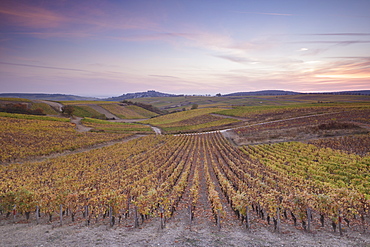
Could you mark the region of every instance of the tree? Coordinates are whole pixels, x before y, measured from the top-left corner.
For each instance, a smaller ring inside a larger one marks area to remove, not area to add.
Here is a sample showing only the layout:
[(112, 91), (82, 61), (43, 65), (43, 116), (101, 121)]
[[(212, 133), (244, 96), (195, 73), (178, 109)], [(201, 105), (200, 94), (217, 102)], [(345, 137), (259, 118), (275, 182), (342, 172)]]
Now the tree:
[(72, 105), (65, 105), (67, 106), (63, 106), (62, 109), (62, 113), (67, 115), (71, 117), (73, 116), (73, 113), (75, 109), (74, 109)]
[(217, 93), (219, 94), (216, 94), (216, 97), (221, 97), (221, 93)]

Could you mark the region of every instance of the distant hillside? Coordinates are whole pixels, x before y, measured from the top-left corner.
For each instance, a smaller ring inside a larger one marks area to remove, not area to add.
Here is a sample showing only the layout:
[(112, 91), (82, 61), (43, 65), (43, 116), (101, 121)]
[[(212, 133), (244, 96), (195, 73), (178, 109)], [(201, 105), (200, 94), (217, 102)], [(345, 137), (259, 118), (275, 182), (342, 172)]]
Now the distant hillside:
[(98, 100), (97, 98), (89, 97), (85, 97), (72, 95), (58, 94), (51, 94), (35, 93), (37, 94), (31, 93), (0, 93), (0, 97), (7, 98), (21, 98), (33, 100), (43, 100), (60, 101), (79, 100)]
[(328, 94), (344, 95), (370, 95), (370, 90), (359, 90), (357, 91), (349, 91), (335, 92), (331, 92), (325, 94)]
[(370, 95), (370, 90), (366, 90), (348, 91), (332, 92), (312, 93), (303, 93), (291, 91), (277, 90), (262, 90), (264, 91), (244, 92), (238, 92), (229, 94), (221, 95), (224, 96), (258, 96), (277, 95), (288, 95), (307, 94), (322, 94), (341, 95)]
[(294, 95), (299, 94), (301, 93), (291, 91), (277, 90), (262, 90), (264, 91), (246, 92), (239, 92), (223, 95), (224, 96), (256, 96), (273, 95)]
[(122, 96), (108, 98), (103, 100), (112, 101), (120, 101), (130, 99), (140, 98), (153, 97), (175, 97), (178, 95), (163, 93), (152, 90), (148, 90), (150, 91), (145, 92), (129, 93), (121, 95)]

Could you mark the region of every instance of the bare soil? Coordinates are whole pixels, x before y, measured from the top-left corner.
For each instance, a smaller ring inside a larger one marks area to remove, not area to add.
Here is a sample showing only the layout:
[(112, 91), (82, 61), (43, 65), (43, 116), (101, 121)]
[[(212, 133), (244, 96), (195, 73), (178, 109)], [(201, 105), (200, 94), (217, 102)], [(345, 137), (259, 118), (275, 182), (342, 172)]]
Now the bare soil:
[(81, 122), (82, 118), (80, 117), (72, 117), (70, 121), (75, 124), (76, 128), (75, 129), (79, 132), (86, 132), (91, 130), (92, 128), (84, 126)]
[(311, 232), (305, 232), (299, 227), (294, 227), (291, 223), (283, 222), (280, 233), (274, 232), (272, 225), (268, 225), (263, 221), (254, 216), (251, 229), (246, 229), (244, 225), (233, 219), (228, 225), (225, 221), (221, 222), (222, 228), (218, 229), (213, 221), (204, 215), (198, 215), (191, 223), (186, 207), (178, 210), (174, 216), (167, 221), (165, 228), (161, 230), (159, 217), (147, 220), (137, 228), (134, 228), (132, 219), (123, 219), (121, 223), (111, 228), (107, 220), (86, 227), (84, 220), (77, 223), (68, 222), (61, 226), (56, 222), (48, 224), (43, 223), (38, 225), (34, 222), (30, 223), (23, 222), (12, 224), (1, 216), (0, 227), (0, 246), (85, 246), (337, 246), (341, 247), (354, 246), (370, 246), (370, 235), (368, 230), (365, 234), (354, 227), (345, 229), (344, 235), (340, 236), (338, 232), (334, 233), (329, 226), (322, 228), (316, 225)]

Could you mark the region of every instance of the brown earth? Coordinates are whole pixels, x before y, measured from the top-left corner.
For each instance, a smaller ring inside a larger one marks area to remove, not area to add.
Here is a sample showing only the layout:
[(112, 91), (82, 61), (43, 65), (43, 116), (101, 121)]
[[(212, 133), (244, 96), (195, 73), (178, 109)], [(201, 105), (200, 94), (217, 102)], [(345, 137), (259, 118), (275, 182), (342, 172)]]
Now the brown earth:
[(123, 219), (121, 223), (111, 228), (107, 219), (91, 226), (86, 226), (83, 220), (76, 223), (68, 222), (61, 226), (56, 222), (49, 224), (43, 223), (38, 225), (34, 222), (30, 223), (19, 223), (13, 224), (1, 217), (0, 226), (0, 246), (8, 247), (15, 246), (119, 246), (243, 246), (337, 246), (341, 247), (356, 246), (370, 246), (370, 237), (369, 230), (364, 234), (355, 227), (345, 228), (344, 236), (340, 236), (338, 232), (334, 233), (328, 225), (324, 228), (314, 225), (312, 232), (305, 232), (299, 227), (294, 227), (291, 223), (283, 222), (280, 233), (274, 232), (272, 227), (254, 216), (252, 220), (252, 228), (248, 230), (238, 221), (231, 219), (228, 223), (222, 220), (220, 231), (212, 220), (203, 216), (196, 217), (191, 224), (186, 207), (178, 210), (172, 219), (168, 220), (164, 230), (160, 226), (160, 218), (154, 218), (146, 221), (137, 228), (133, 228), (133, 222), (131, 218)]

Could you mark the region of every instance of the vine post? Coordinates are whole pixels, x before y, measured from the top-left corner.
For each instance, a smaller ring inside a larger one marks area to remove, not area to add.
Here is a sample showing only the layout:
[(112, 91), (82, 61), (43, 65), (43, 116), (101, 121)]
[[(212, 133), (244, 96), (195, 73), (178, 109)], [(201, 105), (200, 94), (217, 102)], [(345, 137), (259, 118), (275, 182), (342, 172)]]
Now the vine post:
[(311, 219), (312, 213), (310, 208), (308, 206), (307, 211), (307, 231), (310, 232), (311, 230)]
[(86, 226), (89, 226), (90, 222), (89, 213), (89, 207), (87, 204), (85, 207), (85, 212), (86, 222)]
[(138, 215), (137, 210), (137, 206), (135, 206), (134, 209), (134, 224), (135, 228), (138, 228), (139, 226)]
[(17, 213), (16, 209), (16, 205), (14, 205), (13, 210), (13, 223), (17, 222), (16, 221), (16, 215)]
[(246, 206), (246, 228), (249, 229), (250, 229), (251, 225), (250, 224), (250, 219), (249, 206)]
[(164, 210), (162, 206), (161, 205), (160, 212), (160, 216), (161, 220), (160, 218), (161, 225), (161, 229), (164, 229), (165, 225), (164, 216)]
[(343, 236), (342, 225), (342, 214), (341, 210), (339, 210), (338, 215), (338, 227), (340, 235), (341, 236)]
[(220, 215), (220, 211), (218, 208), (217, 213), (217, 226), (220, 231), (221, 227), (221, 223), (220, 220), (221, 222)]
[(192, 206), (190, 203), (188, 207), (189, 215), (190, 223), (191, 223), (193, 219), (193, 215)]
[(281, 222), (280, 215), (280, 207), (278, 207), (277, 210), (277, 223), (276, 230), (279, 234), (280, 232), (280, 226)]
[(40, 216), (39, 218), (40, 215), (39, 214), (40, 210), (38, 204), (36, 207), (36, 223), (39, 224), (39, 220)]
[(62, 227), (63, 221), (63, 206), (64, 205), (60, 204), (60, 210), (59, 214), (60, 218), (60, 224)]
[(112, 206), (109, 206), (109, 213), (110, 223), (110, 227), (113, 227), (115, 222), (114, 221), (113, 211)]

